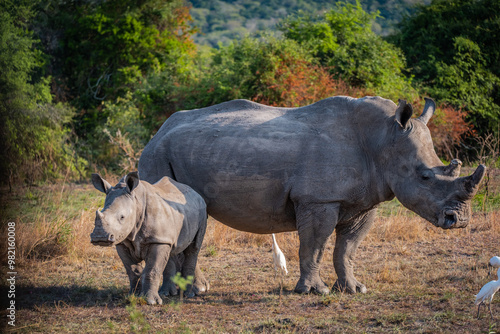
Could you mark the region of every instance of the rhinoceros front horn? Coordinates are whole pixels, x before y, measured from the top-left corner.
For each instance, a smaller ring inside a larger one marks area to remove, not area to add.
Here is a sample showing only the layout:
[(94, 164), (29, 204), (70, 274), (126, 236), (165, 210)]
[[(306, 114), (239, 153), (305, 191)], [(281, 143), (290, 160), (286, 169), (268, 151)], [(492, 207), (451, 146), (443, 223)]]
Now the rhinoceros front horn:
[(428, 98), (423, 98), (425, 99), (425, 103), (424, 108), (422, 114), (417, 118), (420, 120), (425, 124), (427, 124), (430, 119), (433, 115), (436, 108), (435, 102), (432, 99)]
[(96, 221), (101, 221), (101, 223), (104, 219), (104, 215), (100, 210), (96, 210)]
[(463, 177), (464, 186), (465, 190), (470, 197), (474, 196), (478, 190), (480, 182), (481, 182), (486, 172), (486, 167), (482, 164), (477, 167), (477, 168), (473, 174), (467, 177)]

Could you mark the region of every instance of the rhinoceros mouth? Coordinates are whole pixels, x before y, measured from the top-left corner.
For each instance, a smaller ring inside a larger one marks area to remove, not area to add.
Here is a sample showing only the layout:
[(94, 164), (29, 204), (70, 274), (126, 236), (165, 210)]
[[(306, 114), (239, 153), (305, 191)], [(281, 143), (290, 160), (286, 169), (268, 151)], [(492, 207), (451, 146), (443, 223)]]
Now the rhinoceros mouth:
[(115, 238), (112, 234), (108, 236), (97, 236), (91, 235), (91, 242), (92, 244), (97, 246), (108, 247), (113, 245), (115, 241)]
[(113, 242), (105, 241), (91, 241), (92, 244), (97, 246), (108, 247), (109, 247), (113, 245)]

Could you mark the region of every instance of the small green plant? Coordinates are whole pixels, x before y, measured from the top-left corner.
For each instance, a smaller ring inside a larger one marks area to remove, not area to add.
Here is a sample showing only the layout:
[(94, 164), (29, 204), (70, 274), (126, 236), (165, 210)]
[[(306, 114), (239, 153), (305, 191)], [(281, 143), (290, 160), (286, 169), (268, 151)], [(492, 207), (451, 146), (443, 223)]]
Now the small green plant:
[(172, 282), (181, 290), (179, 294), (180, 296), (180, 301), (182, 304), (183, 300), (183, 296), (185, 290), (186, 291), (188, 285), (192, 284), (193, 282), (194, 277), (190, 275), (186, 277), (187, 278), (182, 277), (180, 272), (177, 272), (175, 276), (171, 278)]
[(150, 330), (150, 326), (145, 317), (143, 313), (137, 308), (137, 304), (142, 305), (146, 304), (145, 298), (138, 297), (134, 295), (130, 295), (127, 299), (130, 305), (126, 306), (126, 309), (129, 314), (129, 318), (131, 323), (130, 328), (132, 333), (146, 333)]
[(213, 245), (208, 245), (206, 249), (206, 256), (209, 257), (213, 257), (217, 256), (218, 252), (217, 253), (217, 248)]

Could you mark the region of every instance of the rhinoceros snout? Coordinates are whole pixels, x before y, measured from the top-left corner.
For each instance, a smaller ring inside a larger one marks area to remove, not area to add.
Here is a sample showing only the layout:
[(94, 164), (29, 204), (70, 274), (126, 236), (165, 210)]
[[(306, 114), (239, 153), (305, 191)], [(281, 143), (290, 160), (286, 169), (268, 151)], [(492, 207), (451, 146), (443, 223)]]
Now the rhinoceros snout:
[(448, 209), (443, 211), (440, 217), (439, 216), (438, 226), (444, 229), (457, 228), (459, 228), (466, 227), (469, 219), (468, 217), (461, 217), (461, 215), (455, 210)]
[(103, 235), (97, 235), (93, 233), (90, 235), (91, 239), (91, 243), (95, 245), (102, 246), (112, 246), (115, 241), (115, 237), (113, 234)]

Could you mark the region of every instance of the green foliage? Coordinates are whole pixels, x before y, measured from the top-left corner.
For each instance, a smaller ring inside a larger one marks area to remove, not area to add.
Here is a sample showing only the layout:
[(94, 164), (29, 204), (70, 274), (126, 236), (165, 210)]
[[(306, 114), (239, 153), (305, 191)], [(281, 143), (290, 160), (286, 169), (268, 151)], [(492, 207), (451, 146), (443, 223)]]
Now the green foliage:
[(405, 19), (400, 26), (401, 32), (389, 39), (404, 50), (412, 76), (422, 85), (424, 90), (431, 92), (441, 99), (447, 101), (458, 107), (462, 106), (469, 112), (469, 116), (479, 134), (498, 131), (500, 96), (499, 82), (500, 72), (500, 49), (497, 44), (500, 39), (500, 2), (493, 0), (459, 0), (447, 1), (433, 0), (430, 6), (420, 7), (416, 14)]
[[(193, 36), (197, 44), (210, 46), (216, 48), (221, 44), (227, 45), (250, 34), (258, 34), (263, 31), (276, 33), (276, 23), (287, 16), (301, 11), (313, 14), (318, 14), (330, 10), (334, 5), (335, 1), (317, 0), (304, 1), (300, 0), (289, 0), (285, 1), (267, 0), (260, 1), (254, 0), (191, 0), (192, 7), (191, 12), (195, 26), (199, 28), (200, 33)], [(377, 17), (373, 29), (377, 34), (386, 35), (394, 30), (393, 25), (401, 20), (403, 15), (412, 13), (414, 4), (428, 4), (431, 0), (394, 0), (388, 1), (364, 0), (361, 4), (364, 10), (372, 12), (381, 11), (381, 16)], [(348, 2), (355, 4), (356, 0), (348, 0)]]
[(91, 140), (98, 142), (100, 146), (98, 161), (105, 161), (107, 167), (122, 173), (137, 170), (137, 164), (143, 148), (149, 140), (151, 131), (148, 130), (143, 123), (144, 117), (136, 105), (131, 92), (127, 92), (124, 97), (118, 97), (115, 102), (103, 102), (102, 110), (109, 115), (104, 126), (97, 126), (95, 130), (95, 136)]
[(179, 292), (180, 297), (180, 301), (182, 302), (184, 293), (187, 289), (188, 285), (190, 285), (193, 283), (194, 277), (190, 275), (190, 276), (185, 277), (187, 278), (182, 277), (180, 272), (177, 272), (175, 276), (171, 277), (171, 281), (180, 289), (180, 294)]
[(500, 86), (500, 79), (487, 69), (485, 60), (478, 45), (470, 40), (463, 37), (457, 37), (453, 39), (456, 52), (452, 63), (438, 62), (436, 65), (437, 73), (434, 88), (430, 90), (432, 95), (453, 105), (465, 105), (470, 111), (470, 119), (480, 132), (483, 129), (498, 129), (500, 118), (500, 105), (496, 104), (493, 96), (495, 92)]
[(139, 298), (134, 295), (127, 297), (130, 305), (126, 306), (126, 309), (129, 314), (130, 326), (130, 331), (133, 333), (148, 333), (151, 327), (146, 318), (144, 314), (137, 306), (138, 303), (144, 305), (142, 304), (146, 303), (143, 298)]
[(176, 101), (177, 107), (184, 109), (198, 108), (234, 99), (247, 99), (271, 105), (293, 107), (309, 104), (332, 95), (335, 84), (326, 70), (321, 67), (308, 50), (293, 40), (266, 36), (258, 39), (248, 37), (221, 48), (208, 55), (198, 63), (201, 70), (190, 79), (188, 86), (171, 89), (170, 100)]
[[(48, 69), (53, 78), (53, 89), (57, 100), (70, 102), (78, 112), (73, 121), (74, 131), (78, 137), (77, 146), (79, 154), (87, 158), (93, 164), (105, 162), (113, 169), (122, 163), (110, 157), (118, 154), (126, 146), (133, 148), (137, 152), (138, 147), (144, 145), (144, 138), (149, 139), (151, 129), (145, 117), (141, 103), (131, 102), (132, 97), (126, 94), (135, 90), (142, 85), (145, 77), (159, 73), (172, 77), (180, 76), (189, 71), (194, 46), (190, 39), (193, 29), (190, 25), (189, 9), (182, 0), (158, 0), (134, 1), (110, 0), (74, 2), (46, 1), (38, 6), (40, 13), (35, 23), (37, 31), (41, 37), (44, 47), (51, 56)], [(124, 122), (134, 121), (134, 129), (123, 129)], [(144, 134), (146, 128), (149, 133)], [(114, 140), (114, 144), (107, 141)]]
[(35, 47), (37, 42), (32, 31), (28, 29), (28, 24), (35, 14), (33, 7), (35, 3), (28, 1), (15, 2), (11, 1), (2, 1), (0, 5), (0, 67), (2, 71), (0, 78), (0, 127), (2, 138), (2, 158), (0, 172), (3, 182), (11, 182), (18, 178), (23, 178), (30, 184), (40, 179), (57, 177), (64, 173), (71, 174), (82, 169), (85, 163), (82, 159), (74, 158), (74, 152), (72, 146), (69, 142), (70, 134), (66, 125), (72, 120), (73, 110), (63, 103), (53, 104), (50, 92), (50, 78), (38, 75), (44, 69), (44, 54)]
[(336, 78), (341, 78), (353, 86), (365, 88), (377, 94), (396, 99), (401, 96), (415, 96), (415, 92), (411, 87), (411, 81), (406, 80), (402, 72), (405, 66), (404, 56), (399, 50), (375, 34), (371, 29), (372, 24), (378, 16), (378, 12), (369, 14), (364, 11), (359, 2), (353, 4), (338, 2), (335, 8), (320, 16), (314, 16), (303, 13), (287, 18), (280, 24), (279, 28), (287, 38), (297, 41), (307, 49), (311, 50), (324, 66), (327, 66)]

